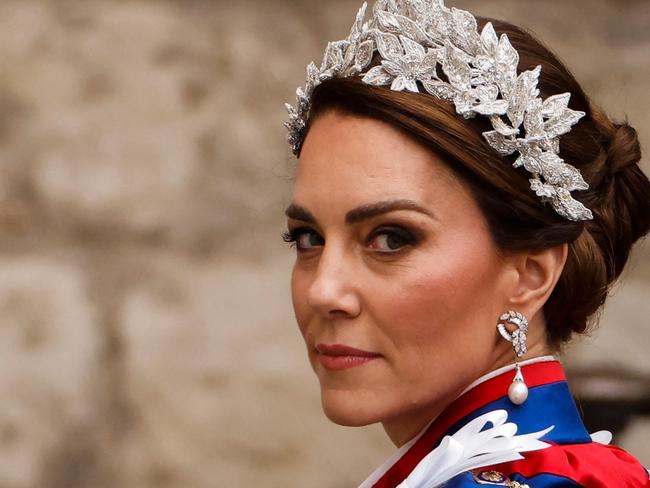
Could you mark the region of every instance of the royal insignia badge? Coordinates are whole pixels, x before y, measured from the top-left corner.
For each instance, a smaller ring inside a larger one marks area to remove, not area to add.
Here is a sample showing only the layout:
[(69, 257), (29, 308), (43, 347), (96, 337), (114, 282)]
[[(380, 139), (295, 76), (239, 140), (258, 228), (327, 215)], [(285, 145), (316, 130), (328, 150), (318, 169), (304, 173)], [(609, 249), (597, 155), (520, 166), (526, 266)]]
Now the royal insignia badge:
[(502, 486), (513, 488), (529, 488), (529, 486), (521, 484), (516, 481), (510, 479), (502, 473), (495, 471), (476, 471), (472, 473), (473, 475), (474, 481), (481, 485)]

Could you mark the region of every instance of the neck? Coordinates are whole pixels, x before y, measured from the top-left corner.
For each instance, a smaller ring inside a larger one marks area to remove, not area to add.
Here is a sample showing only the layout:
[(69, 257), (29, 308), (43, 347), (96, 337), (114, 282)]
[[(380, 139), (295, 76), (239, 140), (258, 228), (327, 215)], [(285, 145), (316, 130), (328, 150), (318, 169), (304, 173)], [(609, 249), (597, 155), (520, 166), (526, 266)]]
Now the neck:
[(397, 418), (384, 421), (382, 423), (384, 430), (394, 445), (398, 448), (417, 437), (444, 409), (448, 405), (461, 393), (462, 389), (457, 390), (446, 398), (445, 402), (439, 402), (437, 408), (426, 408)]
[[(400, 447), (414, 439), (457, 398), (466, 391), (480, 382), (487, 375), (501, 368), (514, 367), (514, 362), (511, 347), (505, 351), (496, 355), (494, 359), (471, 383), (459, 385), (457, 388), (434, 405), (408, 414), (408, 415), (382, 422), (383, 427), (386, 433), (395, 446)], [(552, 352), (546, 343), (538, 342), (529, 347), (528, 353), (517, 362), (522, 363), (535, 358), (550, 356)]]

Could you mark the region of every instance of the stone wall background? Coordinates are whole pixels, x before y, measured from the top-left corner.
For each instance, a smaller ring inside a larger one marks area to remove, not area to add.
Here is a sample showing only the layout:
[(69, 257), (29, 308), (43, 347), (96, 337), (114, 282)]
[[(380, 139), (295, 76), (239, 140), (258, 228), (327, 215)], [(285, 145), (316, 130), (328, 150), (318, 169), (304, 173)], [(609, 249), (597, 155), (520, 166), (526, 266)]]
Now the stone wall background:
[[(288, 203), (291, 160), (285, 142), (283, 101), (291, 100), (308, 60), (319, 60), (326, 41), (344, 36), (360, 3), (356, 0), (238, 0), (1, 0), (0, 5), (0, 419), (0, 488), (137, 488), (294, 487), (335, 488), (356, 485), (393, 450), (379, 428), (347, 429), (331, 425), (321, 414), (318, 394), (293, 320), (288, 290), (292, 253), (280, 240), (283, 207)], [(559, 52), (595, 99), (620, 118), (627, 116), (650, 145), (650, 102), (647, 95), (650, 72), (650, 2), (643, 0), (457, 0), (453, 5), (529, 26)], [(604, 314), (600, 331), (566, 351), (566, 362), (577, 368), (611, 364), (649, 375), (650, 248), (639, 247), (628, 272)], [(618, 441), (650, 464), (650, 421), (641, 418)]]

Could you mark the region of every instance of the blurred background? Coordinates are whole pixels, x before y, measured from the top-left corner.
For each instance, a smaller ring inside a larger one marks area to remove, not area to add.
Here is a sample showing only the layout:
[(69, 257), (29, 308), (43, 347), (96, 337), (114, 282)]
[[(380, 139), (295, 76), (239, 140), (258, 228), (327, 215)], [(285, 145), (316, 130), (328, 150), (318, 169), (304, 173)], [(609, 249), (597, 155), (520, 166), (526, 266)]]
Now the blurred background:
[[(283, 104), (304, 81), (304, 68), (310, 60), (320, 61), (326, 41), (345, 37), (361, 1), (355, 0), (132, 0), (0, 0), (0, 488), (145, 488), (290, 487), (335, 488), (356, 486), (394, 450), (379, 427), (348, 429), (329, 424), (321, 412), (318, 391), (293, 319), (288, 286), (293, 253), (281, 240), (283, 210), (289, 200), (292, 159), (285, 141)], [(650, 142), (650, 2), (643, 0), (457, 0), (448, 4), (528, 26), (564, 59), (595, 100), (619, 118), (629, 117), (647, 147)], [(630, 267), (606, 308), (599, 331), (566, 350), (564, 359), (576, 376), (602, 371), (609, 380), (576, 382), (587, 398), (595, 391), (613, 417), (629, 419), (615, 440), (650, 465), (650, 420), (637, 409), (650, 375), (650, 262), (648, 245), (637, 247)], [(607, 403), (610, 395), (627, 404), (628, 411)]]

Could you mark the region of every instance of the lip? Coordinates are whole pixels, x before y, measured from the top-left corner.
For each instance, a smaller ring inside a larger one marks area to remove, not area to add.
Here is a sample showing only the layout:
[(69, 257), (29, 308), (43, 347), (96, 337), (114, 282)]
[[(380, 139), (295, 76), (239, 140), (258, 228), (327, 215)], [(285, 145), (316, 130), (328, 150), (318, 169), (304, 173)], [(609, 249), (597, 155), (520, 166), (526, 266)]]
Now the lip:
[(319, 344), (315, 347), (318, 353), (318, 358), (320, 362), (326, 369), (335, 370), (343, 370), (362, 365), (382, 356), (377, 353), (362, 350), (339, 344), (328, 345), (324, 344)]

